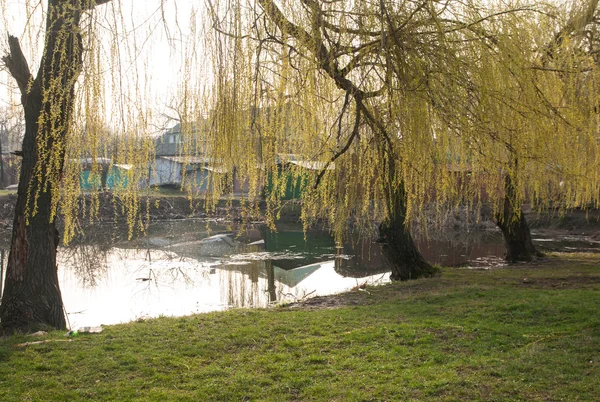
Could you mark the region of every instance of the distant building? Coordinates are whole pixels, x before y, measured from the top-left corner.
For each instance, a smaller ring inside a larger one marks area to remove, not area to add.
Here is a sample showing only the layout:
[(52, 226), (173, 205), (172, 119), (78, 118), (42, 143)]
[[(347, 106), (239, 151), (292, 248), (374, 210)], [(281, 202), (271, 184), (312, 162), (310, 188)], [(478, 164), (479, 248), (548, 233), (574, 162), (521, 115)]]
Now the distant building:
[[(150, 167), (150, 178), (148, 184), (152, 186), (168, 186), (177, 187), (199, 193), (210, 191), (212, 185), (221, 178), (234, 188), (230, 189), (235, 194), (246, 194), (250, 191), (248, 181), (242, 181), (238, 176), (235, 168), (225, 167), (211, 153), (211, 136), (208, 131), (213, 129), (209, 119), (202, 119), (198, 123), (177, 124), (155, 139), (155, 159)], [(285, 152), (276, 156), (276, 161), (261, 161), (260, 168), (266, 170), (265, 165), (277, 165), (277, 173), (268, 175), (259, 181), (267, 194), (275, 192), (284, 194), (282, 199), (300, 198), (303, 181), (309, 177), (317, 175), (324, 169), (330, 170), (335, 168), (333, 163), (327, 165), (323, 162), (314, 160), (294, 154), (296, 133), (306, 128), (301, 119), (294, 118), (293, 108), (289, 103), (280, 108), (270, 107), (259, 109), (252, 109), (245, 112), (256, 117), (255, 119), (247, 118), (263, 128), (283, 133), (285, 138), (280, 145)], [(261, 149), (261, 139), (257, 135), (254, 153)], [(248, 127), (248, 136), (254, 135)]]
[(295, 154), (279, 154), (277, 157), (277, 173), (280, 175), (275, 181), (270, 174), (264, 189), (266, 195), (275, 191), (279, 192), (280, 199), (285, 200), (297, 199), (301, 198), (306, 184), (310, 177), (315, 177), (323, 170), (335, 170), (335, 163), (328, 164), (324, 162), (311, 160)]
[(209, 152), (207, 144), (205, 132), (198, 128), (198, 124), (191, 125), (186, 129), (182, 129), (182, 124), (178, 124), (167, 130), (155, 140), (155, 159), (150, 167), (149, 186), (170, 186), (188, 189), (197, 193), (204, 193), (210, 190), (212, 186), (211, 181), (222, 179), (227, 180), (228, 170), (220, 166), (218, 162), (208, 156)]
[(80, 165), (80, 189), (86, 191), (111, 190), (117, 188), (123, 188), (128, 186), (128, 171), (133, 168), (131, 165), (121, 164), (113, 164), (109, 158), (84, 158), (74, 161)]

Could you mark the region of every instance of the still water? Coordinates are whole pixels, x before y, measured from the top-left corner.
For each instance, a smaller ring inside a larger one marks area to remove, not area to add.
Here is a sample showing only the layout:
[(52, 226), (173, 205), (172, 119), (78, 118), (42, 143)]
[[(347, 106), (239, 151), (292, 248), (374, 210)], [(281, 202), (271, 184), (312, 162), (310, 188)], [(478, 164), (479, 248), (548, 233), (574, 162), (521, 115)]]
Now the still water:
[[(108, 227), (98, 227), (88, 230), (85, 237), (67, 247), (59, 248), (59, 280), (69, 323), (72, 328), (117, 323), (158, 316), (175, 316), (226, 309), (232, 307), (263, 307), (276, 303), (292, 302), (309, 297), (344, 292), (364, 283), (374, 285), (388, 282), (389, 273), (377, 242), (351, 242), (338, 246), (328, 232), (315, 230), (305, 234), (298, 224), (279, 225), (275, 233), (259, 223), (241, 231), (225, 222), (191, 220), (151, 223), (145, 235), (129, 240), (122, 231)], [(428, 261), (441, 265), (480, 268), (502, 265), (503, 245), (501, 235), (493, 230), (469, 233), (441, 235), (418, 241), (418, 246)], [(538, 238), (538, 244), (549, 246), (548, 239)]]
[(299, 225), (283, 225), (274, 233), (262, 225), (251, 226), (241, 233), (223, 223), (199, 221), (175, 221), (150, 224), (145, 236), (126, 242), (118, 232), (110, 234), (102, 230), (90, 233), (79, 244), (59, 249), (59, 276), (63, 298), (71, 326), (109, 324), (162, 315), (184, 315), (193, 313), (222, 310), (232, 307), (263, 307), (274, 303), (291, 302), (308, 297), (342, 292), (363, 283), (378, 284), (387, 282), (389, 274), (376, 243), (337, 247), (332, 237), (325, 231), (312, 231), (305, 235)]

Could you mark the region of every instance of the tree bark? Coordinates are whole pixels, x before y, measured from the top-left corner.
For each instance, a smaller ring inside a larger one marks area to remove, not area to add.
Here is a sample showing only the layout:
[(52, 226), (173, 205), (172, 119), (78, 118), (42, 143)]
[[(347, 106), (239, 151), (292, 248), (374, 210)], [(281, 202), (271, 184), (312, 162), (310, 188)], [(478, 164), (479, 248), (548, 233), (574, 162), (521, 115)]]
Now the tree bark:
[[(47, 191), (39, 193), (35, 201), (33, 191), (40, 188), (42, 184), (39, 176), (34, 174), (39, 158), (37, 151), (38, 133), (40, 129), (38, 122), (41, 113), (42, 95), (39, 87), (33, 87), (28, 95), (24, 104), (25, 110), (26, 129), (23, 144), (23, 157), (14, 216), (12, 238), (7, 269), (4, 293), (0, 307), (1, 326), (6, 331), (24, 331), (36, 329), (40, 326), (44, 327), (65, 328), (66, 324), (58, 281), (56, 261), (56, 252), (58, 244), (58, 233), (54, 223), (51, 219), (52, 212), (51, 193), (55, 185), (51, 183)], [(32, 214), (35, 202), (37, 206), (37, 212)]]
[(82, 66), (82, 42), (79, 25), (82, 11), (93, 7), (94, 2), (76, 2), (64, 0), (49, 0), (46, 21), (46, 37), (43, 55), (37, 76), (33, 79), (17, 39), (9, 35), (10, 53), (3, 59), (9, 71), (18, 84), (21, 91), (26, 123), (23, 145), (23, 156), (4, 291), (0, 308), (0, 326), (5, 333), (50, 327), (62, 329), (66, 327), (63, 304), (57, 276), (56, 254), (59, 241), (59, 234), (54, 221), (56, 206), (51, 199), (59, 188), (64, 164), (66, 143), (73, 117), (74, 88)]
[(5, 185), (4, 184), (4, 161), (2, 156), (3, 148), (2, 139), (0, 136), (0, 189), (4, 189)]
[(379, 228), (380, 240), (383, 244), (383, 253), (389, 264), (392, 271), (390, 279), (395, 280), (403, 281), (416, 279), (420, 277), (431, 277), (439, 271), (425, 260), (416, 246), (410, 232), (406, 226), (406, 196), (402, 183), (398, 188), (393, 191), (389, 205), (389, 217), (385, 221), (381, 223)]
[(532, 260), (536, 257), (541, 257), (544, 255), (538, 251), (533, 244), (529, 227), (520, 205), (517, 206), (516, 193), (511, 177), (507, 175), (505, 179), (505, 193), (503, 206), (503, 210), (496, 215), (496, 224), (502, 231), (506, 249), (505, 259), (509, 262), (516, 262), (521, 261), (528, 262)]

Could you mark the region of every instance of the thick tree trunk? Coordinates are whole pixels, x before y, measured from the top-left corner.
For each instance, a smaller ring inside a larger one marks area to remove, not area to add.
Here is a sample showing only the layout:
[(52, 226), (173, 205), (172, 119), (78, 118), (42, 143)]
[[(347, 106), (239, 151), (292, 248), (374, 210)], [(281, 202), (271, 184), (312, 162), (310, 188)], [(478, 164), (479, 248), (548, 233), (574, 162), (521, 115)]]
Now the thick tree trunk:
[(515, 190), (509, 175), (505, 180), (505, 194), (502, 212), (499, 212), (496, 217), (496, 224), (502, 231), (506, 249), (505, 259), (509, 262), (514, 262), (523, 261), (527, 262), (532, 260), (536, 257), (540, 257), (544, 255), (537, 250), (533, 244), (529, 226), (522, 212), (520, 205), (516, 205), (516, 201)]
[(107, 180), (110, 167), (110, 165), (104, 166), (105, 165), (101, 166), (101, 186), (100, 191), (106, 191), (107, 189)]
[[(41, 177), (34, 174), (40, 158), (37, 152), (40, 128), (37, 123), (41, 113), (41, 90), (33, 87), (25, 103), (26, 130), (23, 143), (23, 157), (13, 224), (13, 231), (6, 276), (5, 287), (0, 308), (0, 324), (5, 331), (26, 331), (43, 327), (65, 328), (66, 324), (57, 274), (56, 257), (59, 236), (52, 217), (54, 213), (50, 195), (60, 183), (48, 183), (48, 189), (35, 195), (35, 191), (42, 187)], [(47, 173), (47, 167), (41, 171)]]
[(417, 248), (405, 222), (406, 214), (406, 195), (402, 184), (399, 188), (394, 190), (389, 203), (389, 207), (390, 211), (388, 219), (381, 223), (379, 228), (380, 240), (383, 244), (383, 252), (391, 267), (392, 272), (390, 279), (403, 281), (415, 279), (422, 277), (431, 277), (437, 273), (437, 269), (428, 263), (423, 257)]
[(515, 217), (508, 221), (498, 221), (497, 224), (502, 231), (506, 248), (506, 252), (505, 259), (510, 262), (525, 261), (530, 261), (536, 257), (541, 257), (543, 254), (536, 250), (535, 246), (533, 245), (529, 227), (523, 214), (519, 212), (518, 217)]
[(54, 222), (50, 222), (48, 205), (50, 205), (49, 194), (44, 194), (38, 198), (39, 208), (44, 210), (29, 218), (28, 225), (24, 209), (27, 192), (26, 184), (23, 195), (20, 184), (17, 204), (13, 226), (12, 240), (7, 269), (4, 291), (0, 308), (0, 317), (2, 329), (6, 331), (25, 331), (50, 327), (62, 329), (66, 327), (61, 294), (58, 282), (56, 260), (56, 251), (58, 243), (58, 234)]
[(58, 190), (63, 171), (66, 143), (72, 120), (75, 83), (80, 72), (82, 61), (82, 46), (79, 25), (83, 5), (63, 0), (50, 0), (48, 5), (45, 47), (37, 77), (33, 79), (17, 39), (9, 36), (10, 53), (3, 59), (21, 89), (26, 126), (23, 142), (23, 157), (5, 285), (0, 308), (0, 325), (3, 332), (26, 331), (44, 327), (65, 328), (66, 324), (61, 294), (57, 275), (56, 254), (59, 238), (54, 219), (56, 207), (51, 198)]

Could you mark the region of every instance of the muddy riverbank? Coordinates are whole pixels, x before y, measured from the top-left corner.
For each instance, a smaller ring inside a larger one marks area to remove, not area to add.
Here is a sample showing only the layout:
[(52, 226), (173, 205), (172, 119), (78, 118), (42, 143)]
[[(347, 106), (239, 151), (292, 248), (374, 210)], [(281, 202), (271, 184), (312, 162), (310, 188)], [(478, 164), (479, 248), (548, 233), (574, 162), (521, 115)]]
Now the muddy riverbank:
[[(162, 196), (158, 195), (140, 196), (137, 202), (139, 219), (143, 221), (162, 221), (211, 218), (226, 221), (239, 222), (243, 220), (259, 222), (264, 221), (264, 203), (261, 204), (258, 212), (252, 216), (243, 216), (239, 200), (221, 200), (214, 210), (206, 212), (204, 199), (175, 195)], [(562, 215), (555, 211), (533, 212), (525, 209), (527, 219), (532, 230), (549, 236), (556, 234), (582, 236), (600, 240), (600, 210), (574, 210)], [(127, 223), (127, 210), (122, 201), (108, 193), (101, 193), (98, 198), (98, 213), (90, 217), (91, 200), (89, 196), (81, 197), (79, 213), (79, 224), (82, 228), (110, 223)], [(490, 220), (490, 215), (483, 212), (477, 223), (465, 224), (466, 218), (460, 214), (451, 218), (447, 225), (449, 231), (493, 230), (495, 226)], [(5, 237), (11, 232), (16, 194), (0, 195), (0, 236)], [(296, 201), (285, 201), (280, 212), (280, 220), (284, 222), (298, 222), (300, 218), (300, 204)], [(474, 218), (470, 217), (469, 222), (476, 222)]]

